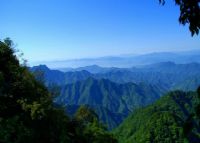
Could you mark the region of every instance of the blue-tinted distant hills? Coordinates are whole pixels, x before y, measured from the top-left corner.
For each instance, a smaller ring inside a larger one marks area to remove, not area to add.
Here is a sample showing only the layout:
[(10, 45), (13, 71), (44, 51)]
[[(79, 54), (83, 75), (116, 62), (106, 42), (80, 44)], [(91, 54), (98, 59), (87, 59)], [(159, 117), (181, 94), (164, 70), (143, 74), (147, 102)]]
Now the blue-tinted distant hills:
[(153, 64), (145, 66), (143, 66), (139, 68), (134, 68), (117, 70), (113, 70), (109, 72), (101, 74), (99, 74), (95, 77), (101, 77), (110, 79), (112, 81), (120, 83), (133, 82), (137, 84), (142, 82), (143, 83), (154, 85), (158, 85), (163, 88), (167, 90), (166, 91), (178, 89), (185, 90), (185, 91), (194, 90), (200, 85), (199, 78), (200, 80), (200, 64), (198, 63), (178, 64), (176, 64), (172, 62), (163, 62), (161, 63)]
[(112, 67), (101, 67), (97, 65), (92, 65), (88, 66), (75, 68), (65, 68), (57, 69), (64, 72), (68, 72), (72, 71), (70, 72), (80, 71), (84, 71), (84, 70), (94, 74), (99, 73), (104, 73), (108, 72), (112, 70), (118, 69), (120, 68)]
[[(112, 67), (127, 68), (144, 65), (157, 63), (162, 62), (170, 61), (174, 62), (178, 64), (184, 64), (194, 62), (200, 63), (200, 50), (192, 50), (194, 51), (176, 52), (161, 52), (145, 54), (137, 55), (133, 55), (113, 56), (107, 57), (93, 58), (81, 59), (67, 60), (57, 61), (39, 62), (46, 65), (49, 67), (56, 69), (61, 69), (65, 71), (73, 70), (72, 68), (84, 67), (86, 66), (97, 65), (103, 67)], [(37, 65), (37, 63), (34, 64)]]
[(38, 66), (31, 68), (32, 71), (42, 70), (44, 73), (46, 85), (53, 83), (59, 85), (63, 85), (80, 81), (85, 80), (90, 77), (97, 79), (108, 79), (111, 81), (118, 83), (123, 83), (132, 82), (137, 84), (142, 83), (154, 85), (159, 85), (159, 87), (167, 91), (177, 89), (185, 90), (186, 91), (191, 90), (195, 90), (200, 84), (200, 63), (176, 64), (173, 62), (162, 62), (160, 63), (152, 64), (150, 65), (142, 66), (135, 68), (106, 68), (93, 65), (94, 66), (89, 66), (73, 69), (73, 71), (63, 72), (56, 70), (51, 70), (44, 65)]
[(114, 68), (102, 67), (94, 65), (74, 69), (64, 72), (57, 70), (53, 70), (44, 65), (36, 66), (29, 69), (34, 73), (41, 72), (43, 73), (45, 83), (47, 87), (53, 84), (57, 85), (62, 88), (60, 88), (60, 94), (55, 100), (56, 103), (61, 104), (67, 107), (69, 113), (74, 113), (79, 106), (83, 104), (89, 105), (96, 111), (100, 118), (102, 122), (106, 123), (110, 130), (120, 124), (125, 117), (136, 108), (148, 105), (158, 99), (163, 95), (169, 91), (178, 89), (186, 91), (192, 90), (195, 91), (200, 84), (200, 63), (176, 64), (173, 62), (161, 62), (157, 63), (148, 65), (129, 68)]
[(38, 72), (42, 72), (44, 77), (43, 76), (46, 85), (55, 84), (59, 86), (65, 85), (66, 84), (73, 83), (78, 81), (87, 79), (87, 78), (92, 76), (92, 74), (85, 70), (80, 71), (76, 71), (62, 72), (63, 71), (49, 69), (46, 65), (38, 65), (40, 66), (35, 66), (30, 68), (30, 69), (33, 73)]

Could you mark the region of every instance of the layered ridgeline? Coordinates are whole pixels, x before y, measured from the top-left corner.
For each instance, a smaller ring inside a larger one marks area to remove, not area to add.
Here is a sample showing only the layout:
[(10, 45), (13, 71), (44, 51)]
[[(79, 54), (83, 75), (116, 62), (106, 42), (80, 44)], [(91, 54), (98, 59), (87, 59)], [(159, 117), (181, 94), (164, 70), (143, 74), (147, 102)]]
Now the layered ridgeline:
[(46, 85), (51, 88), (51, 84), (59, 85), (61, 88), (60, 92), (60, 96), (55, 99), (56, 103), (66, 106), (69, 111), (75, 111), (69, 113), (73, 114), (79, 106), (83, 104), (88, 105), (95, 109), (99, 116), (102, 122), (106, 123), (110, 130), (118, 125), (119, 125), (126, 116), (135, 109), (141, 107), (145, 106), (153, 102), (158, 99), (165, 93), (171, 90), (177, 89), (181, 89), (186, 91), (191, 90), (195, 90), (200, 84), (200, 64), (196, 63), (184, 64), (175, 64), (171, 62), (165, 62), (146, 66), (142, 67), (125, 69), (115, 68), (102, 68), (97, 66), (85, 67), (79, 68), (69, 72), (63, 72), (56, 70), (51, 70), (45, 66), (40, 66), (31, 68), (32, 72), (37, 73), (42, 70)]
[(63, 72), (56, 70), (51, 70), (44, 65), (33, 67), (31, 69), (32, 72), (43, 71), (46, 84), (56, 83), (58, 85), (62, 85), (79, 81), (87, 79), (88, 77), (92, 77), (97, 79), (101, 79), (103, 78), (108, 79), (114, 82), (123, 83), (132, 82), (137, 84), (142, 82), (146, 84), (150, 84), (159, 86), (166, 89), (166, 91), (177, 89), (185, 90), (187, 91), (196, 89), (200, 83), (200, 63), (177, 64), (170, 62), (165, 62), (161, 63), (153, 64), (135, 68), (105, 68), (97, 66), (89, 66), (71, 70), (67, 72)]
[[(176, 91), (170, 93), (163, 97), (153, 104), (143, 108), (137, 110), (128, 117), (119, 127), (114, 130), (114, 132), (117, 136), (119, 138), (119, 142), (124, 143), (134, 143), (132, 142), (140, 143), (149, 142), (158, 143), (162, 142), (163, 143), (174, 142), (181, 143), (185, 142), (198, 143), (200, 142), (200, 133), (199, 118), (197, 118), (195, 108), (198, 102), (199, 102), (197, 98), (197, 93), (193, 92), (188, 92)], [(198, 113), (199, 115), (199, 108)]]
[(62, 72), (58, 70), (53, 70), (49, 69), (46, 65), (41, 65), (39, 66), (31, 67), (30, 70), (32, 72), (36, 75), (36, 79), (37, 78), (44, 80), (44, 81), (47, 86), (53, 84), (55, 84), (59, 86), (65, 85), (70, 83), (74, 83), (74, 82), (83, 80), (87, 79), (87, 78), (92, 76), (92, 74), (85, 70), (81, 71), (66, 72)]
[(88, 78), (87, 80), (76, 82), (72, 84), (67, 85), (62, 88), (60, 96), (56, 98), (55, 102), (66, 106), (69, 105), (82, 105), (86, 104), (94, 108), (98, 114), (101, 120), (105, 123), (107, 123), (108, 127), (111, 128), (116, 127), (130, 112), (137, 108), (150, 104), (156, 100), (162, 95), (162, 91), (153, 86), (143, 84), (137, 85), (133, 83), (120, 84), (112, 82), (106, 79), (97, 80), (92, 78)]
[(166, 91), (168, 91), (178, 89), (189, 91), (190, 90), (196, 90), (196, 89), (200, 83), (200, 64), (198, 63), (180, 64), (176, 64), (172, 62), (162, 62), (164, 63), (160, 63), (149, 65), (144, 66), (136, 68), (124, 69), (119, 69), (111, 70), (110, 72), (102, 73), (104, 74), (100, 73), (99, 74), (95, 76), (98, 77), (107, 78), (113, 81), (121, 83), (130, 82), (138, 83), (142, 82), (148, 84), (157, 85), (161, 87), (166, 89)]

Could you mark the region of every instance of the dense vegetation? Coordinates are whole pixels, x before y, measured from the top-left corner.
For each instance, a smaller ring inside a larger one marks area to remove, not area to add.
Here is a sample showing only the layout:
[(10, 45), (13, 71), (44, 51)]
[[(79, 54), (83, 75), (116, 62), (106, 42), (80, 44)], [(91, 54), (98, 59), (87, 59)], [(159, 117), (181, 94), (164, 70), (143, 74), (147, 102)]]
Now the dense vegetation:
[(99, 143), (103, 140), (107, 142), (117, 142), (111, 134), (107, 132), (98, 119), (92, 110), (86, 107), (82, 107), (77, 111), (76, 116), (72, 119), (66, 116), (63, 110), (58, 108), (55, 108), (53, 104), (51, 95), (43, 84), (37, 80), (35, 78), (28, 70), (26, 66), (20, 65), (19, 61), (16, 56), (13, 48), (12, 48), (12, 42), (7, 38), (4, 42), (0, 41), (0, 142), (3, 143), (57, 143), (63, 143), (67, 142), (74, 143), (92, 142)]
[[(153, 102), (160, 97), (162, 93), (160, 89), (155, 86), (143, 84), (125, 83), (121, 84), (112, 82), (107, 79), (95, 79), (90, 77), (86, 80), (64, 85), (61, 91), (61, 96), (54, 97), (58, 93), (50, 85), (48, 90), (43, 84), (43, 75), (38, 72), (37, 80), (25, 65), (21, 65), (12, 47), (12, 43), (8, 38), (4, 42), (0, 42), (0, 131), (0, 143), (23, 143), (27, 142), (34, 143), (36, 142), (41, 143), (63, 143), (67, 142), (74, 143), (99, 143), (106, 142), (113, 143), (117, 141), (113, 135), (107, 131), (105, 126), (99, 120), (100, 118), (107, 123), (116, 121), (116, 124), (111, 124), (110, 129), (120, 123), (115, 120), (122, 120), (130, 111)], [(155, 142), (153, 143), (161, 142), (165, 143), (172, 142), (191, 142), (196, 143), (200, 142), (200, 122), (199, 118), (200, 104), (199, 100), (200, 96), (200, 87), (197, 92), (185, 92), (179, 91), (171, 92), (153, 104), (136, 110), (114, 131), (120, 142)], [(69, 112), (73, 112), (73, 116), (67, 116), (65, 111), (53, 102), (53, 98), (60, 104), (65, 104)], [(82, 78), (86, 75), (90, 76), (90, 73), (85, 71), (80, 78)], [(112, 116), (112, 118), (105, 117), (108, 115)], [(161, 71), (165, 69), (156, 68)], [(90, 106), (85, 106), (81, 104), (87, 104)], [(74, 73), (71, 73), (72, 77), (74, 77)], [(75, 73), (75, 77), (80, 73)], [(186, 73), (190, 74), (188, 69)], [(94, 112), (97, 111), (98, 115)], [(198, 64), (194, 66), (196, 68)], [(56, 80), (52, 78), (52, 81)], [(94, 111), (91, 107), (95, 109)]]
[(119, 84), (110, 81), (106, 79), (97, 80), (92, 78), (89, 78), (86, 80), (67, 85), (62, 88), (60, 96), (56, 98), (55, 102), (62, 105), (84, 105), (84, 104), (88, 105), (96, 110), (101, 120), (108, 125), (109, 129), (117, 126), (129, 113), (135, 109), (152, 103), (158, 99), (162, 95), (162, 91), (159, 91), (156, 87), (143, 84), (137, 85), (133, 83)]
[(134, 143), (132, 142), (141, 143), (145, 143), (143, 142), (152, 143), (150, 142), (157, 143), (161, 143), (159, 142), (165, 143), (174, 142), (178, 143), (189, 142), (196, 143), (200, 142), (200, 134), (199, 113), (196, 112), (200, 110), (194, 110), (199, 104), (199, 100), (196, 92), (190, 92), (174, 91), (163, 97), (152, 105), (137, 110), (131, 115), (114, 131), (119, 138), (120, 142), (125, 143)]
[(68, 114), (73, 115), (79, 107), (81, 105), (88, 105), (95, 110), (98, 115), (100, 120), (107, 125), (109, 129), (115, 128), (117, 126), (125, 119), (130, 112), (134, 111), (134, 109), (145, 106), (152, 103), (163, 95), (171, 90), (175, 90), (178, 89), (186, 91), (192, 90), (194, 91), (200, 84), (200, 63), (177, 64), (170, 62), (161, 62), (163, 63), (158, 63), (144, 66), (139, 68), (104, 68), (96, 66), (89, 66), (76, 69), (73, 69), (73, 71), (66, 72), (62, 72), (57, 70), (52, 70), (47, 67), (48, 66), (42, 65), (30, 68), (33, 73), (43, 73), (44, 79), (46, 85), (51, 88), (52, 84), (60, 86), (59, 90), (61, 94), (54, 101), (58, 104), (64, 105), (67, 109)]

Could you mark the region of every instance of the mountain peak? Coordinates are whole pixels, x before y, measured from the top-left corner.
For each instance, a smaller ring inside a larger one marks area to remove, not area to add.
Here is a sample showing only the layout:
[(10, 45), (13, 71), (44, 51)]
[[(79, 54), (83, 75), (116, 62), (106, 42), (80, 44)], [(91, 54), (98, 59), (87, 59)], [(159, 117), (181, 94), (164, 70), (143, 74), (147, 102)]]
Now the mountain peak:
[(37, 65), (39, 66), (35, 66), (30, 69), (34, 70), (44, 70), (42, 71), (51, 70), (45, 65)]

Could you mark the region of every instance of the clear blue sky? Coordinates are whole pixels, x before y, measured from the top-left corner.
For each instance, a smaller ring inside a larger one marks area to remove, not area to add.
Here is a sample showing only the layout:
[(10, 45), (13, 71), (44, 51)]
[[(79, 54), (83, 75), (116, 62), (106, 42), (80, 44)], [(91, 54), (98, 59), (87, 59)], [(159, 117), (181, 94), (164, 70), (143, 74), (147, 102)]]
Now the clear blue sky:
[(161, 6), (158, 4), (158, 0), (0, 0), (1, 9), (0, 16), (1, 20), (0, 25), (0, 39), (7, 37), (13, 39), (19, 49), (25, 54), (25, 58), (30, 62), (44, 60), (57, 60), (90, 57), (97, 57), (110, 55), (114, 55), (138, 53), (144, 53), (164, 51), (190, 50), (200, 48), (200, 38), (196, 36), (192, 38), (188, 30), (188, 27), (184, 27), (178, 23), (179, 8), (174, 4), (173, 0), (167, 0), (166, 6)]

